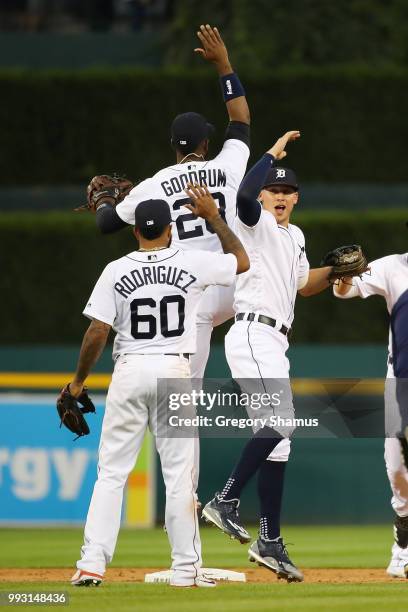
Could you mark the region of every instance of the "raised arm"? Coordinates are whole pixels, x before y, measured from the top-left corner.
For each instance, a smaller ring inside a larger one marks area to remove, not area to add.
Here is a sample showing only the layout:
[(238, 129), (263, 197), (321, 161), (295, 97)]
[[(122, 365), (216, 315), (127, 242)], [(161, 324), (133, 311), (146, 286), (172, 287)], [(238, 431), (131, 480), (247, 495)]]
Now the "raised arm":
[(197, 35), (203, 47), (196, 48), (195, 52), (199, 54), (206, 60), (214, 64), (219, 75), (223, 95), (229, 117), (230, 124), (227, 130), (227, 138), (236, 138), (244, 140), (241, 136), (246, 135), (247, 143), (249, 145), (249, 135), (250, 113), (243, 87), (239, 80), (238, 75), (234, 72), (230, 62), (227, 49), (217, 28), (206, 25), (201, 25)]
[(289, 141), (295, 140), (300, 137), (300, 131), (291, 131), (286, 133), (280, 138), (276, 142), (249, 171), (242, 182), (237, 195), (237, 207), (238, 215), (242, 222), (249, 226), (253, 226), (257, 224), (262, 210), (258, 197), (265, 183), (266, 178), (269, 171), (274, 162), (283, 159), (286, 155), (285, 147)]

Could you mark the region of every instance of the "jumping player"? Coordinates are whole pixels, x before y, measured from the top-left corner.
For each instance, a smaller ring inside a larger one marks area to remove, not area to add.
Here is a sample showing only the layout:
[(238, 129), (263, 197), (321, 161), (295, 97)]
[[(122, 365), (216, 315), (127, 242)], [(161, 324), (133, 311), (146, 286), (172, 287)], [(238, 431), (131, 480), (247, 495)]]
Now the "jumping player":
[[(331, 269), (327, 267), (310, 270), (305, 250), (305, 240), (302, 231), (290, 222), (291, 213), (298, 200), (298, 183), (294, 172), (288, 168), (273, 167), (274, 162), (284, 157), (287, 142), (299, 138), (299, 132), (293, 131), (285, 134), (250, 170), (241, 184), (237, 199), (238, 214), (234, 228), (247, 250), (251, 264), (251, 269), (237, 280), (234, 305), (235, 321), (225, 339), (226, 354), (232, 376), (247, 394), (256, 391), (271, 394), (276, 388), (285, 390), (283, 413), (285, 419), (294, 415), (289, 379), (289, 364), (286, 354), (289, 336), (294, 316), (294, 308), (297, 291), (304, 296), (314, 295), (329, 287), (328, 275)], [(285, 467), (289, 456), (291, 428), (266, 427), (256, 432), (246, 445), (236, 466), (221, 491), (203, 509), (203, 518), (242, 543), (251, 541), (251, 537), (240, 521), (238, 510), (241, 492), (251, 477), (258, 473), (258, 492), (260, 503), (260, 521), (259, 538), (249, 549), (249, 557), (288, 581), (303, 581), (302, 573), (289, 558), (280, 533), (280, 517)], [(273, 406), (267, 406), (264, 416), (279, 415)]]
[[(213, 128), (202, 115), (191, 112), (183, 113), (175, 118), (171, 127), (171, 142), (176, 154), (176, 163), (159, 171), (152, 177), (140, 182), (116, 208), (112, 208), (112, 200), (105, 199), (97, 209), (96, 220), (98, 226), (103, 233), (113, 232), (134, 223), (134, 213), (139, 202), (153, 198), (165, 199), (169, 203), (175, 225), (173, 236), (173, 245), (184, 250), (200, 249), (212, 252), (222, 252), (218, 237), (208, 223), (196, 217), (183, 206), (189, 201), (184, 192), (187, 183), (198, 183), (207, 185), (218, 206), (222, 218), (231, 226), (236, 213), (236, 194), (245, 172), (249, 154), (249, 130), (250, 116), (244, 90), (230, 63), (227, 50), (217, 29), (203, 24), (197, 34), (203, 46), (194, 50), (205, 59), (214, 64), (219, 75), (229, 120), (222, 151), (213, 159), (207, 160), (209, 141)], [(193, 378), (203, 378), (209, 354), (211, 336), (213, 327), (221, 324), (233, 316), (233, 287), (210, 287), (204, 292), (199, 307), (197, 321), (197, 352), (191, 357), (191, 369)]]
[[(385, 412), (386, 424), (393, 425), (393, 411), (400, 412), (396, 395), (398, 379), (405, 385), (408, 378), (408, 345), (407, 341), (408, 325), (408, 253), (391, 255), (375, 260), (369, 264), (370, 271), (361, 277), (347, 278), (333, 286), (334, 296), (345, 299), (355, 297), (367, 298), (372, 295), (381, 295), (385, 298), (390, 319), (387, 377), (385, 391)], [(385, 437), (385, 464), (392, 492), (391, 504), (396, 514), (394, 525), (394, 541), (390, 563), (386, 571), (390, 576), (408, 578), (408, 444), (399, 423), (395, 431), (387, 434), (394, 437)]]
[(71, 394), (78, 397), (82, 391), (86, 378), (102, 352), (111, 328), (116, 332), (113, 353), (115, 367), (108, 393), (99, 449), (98, 473), (88, 513), (81, 556), (71, 581), (74, 586), (97, 585), (102, 582), (106, 567), (113, 557), (120, 524), (123, 489), (137, 458), (147, 427), (152, 430), (160, 457), (166, 489), (166, 527), (172, 551), (172, 586), (215, 586), (201, 572), (201, 547), (196, 508), (196, 455), (197, 437), (178, 438), (156, 434), (157, 423), (161, 415), (157, 403), (157, 379), (177, 379), (173, 384), (190, 384), (190, 357), (196, 350), (196, 313), (201, 295), (207, 286), (215, 284), (226, 286), (233, 284), (236, 275), (249, 269), (249, 260), (241, 243), (221, 218), (216, 204), (205, 187), (189, 186), (188, 193), (195, 214), (205, 221), (219, 239), (225, 254), (198, 251), (188, 252), (171, 247), (171, 212), (168, 204), (162, 200), (150, 200), (140, 203), (135, 212), (135, 234), (140, 246), (138, 250), (108, 264), (99, 278), (83, 313), (92, 320), (83, 340), (75, 377), (69, 387)]

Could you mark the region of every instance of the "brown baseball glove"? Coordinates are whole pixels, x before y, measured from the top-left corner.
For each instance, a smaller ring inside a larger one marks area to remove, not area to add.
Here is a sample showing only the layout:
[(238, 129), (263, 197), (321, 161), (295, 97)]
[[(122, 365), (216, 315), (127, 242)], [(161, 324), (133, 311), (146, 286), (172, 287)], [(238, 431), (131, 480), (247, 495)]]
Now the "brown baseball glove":
[(85, 387), (80, 395), (76, 399), (70, 392), (68, 383), (61, 391), (57, 399), (56, 405), (60, 420), (60, 427), (64, 424), (67, 428), (79, 437), (90, 434), (90, 431), (88, 425), (83, 415), (84, 414), (90, 412), (95, 413), (95, 407), (88, 395)]
[(84, 210), (89, 210), (92, 212), (96, 212), (96, 210), (103, 199), (112, 198), (114, 201), (112, 205), (115, 206), (123, 200), (134, 187), (134, 183), (125, 177), (115, 174), (109, 175), (106, 174), (94, 176), (88, 185), (87, 190), (87, 203), (74, 209), (77, 211)]
[(321, 262), (320, 266), (333, 266), (328, 276), (328, 280), (333, 281), (347, 277), (360, 276), (369, 270), (367, 260), (360, 245), (347, 245), (336, 248), (325, 255)]

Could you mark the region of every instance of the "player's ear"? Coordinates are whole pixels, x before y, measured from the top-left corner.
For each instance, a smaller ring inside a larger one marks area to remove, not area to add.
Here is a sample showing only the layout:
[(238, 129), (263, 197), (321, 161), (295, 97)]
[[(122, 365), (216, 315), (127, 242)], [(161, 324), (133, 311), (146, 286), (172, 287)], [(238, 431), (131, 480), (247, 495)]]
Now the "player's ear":
[(299, 192), (297, 191), (293, 194), (294, 196), (294, 205), (298, 203), (299, 197)]
[(136, 226), (133, 229), (133, 233), (135, 237), (138, 242), (140, 241), (140, 232)]

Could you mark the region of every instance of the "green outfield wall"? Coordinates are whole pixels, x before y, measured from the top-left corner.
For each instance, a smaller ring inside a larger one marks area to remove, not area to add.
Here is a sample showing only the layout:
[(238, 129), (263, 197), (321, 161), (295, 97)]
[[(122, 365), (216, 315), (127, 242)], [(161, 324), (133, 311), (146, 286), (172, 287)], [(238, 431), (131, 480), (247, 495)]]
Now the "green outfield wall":
[[(11, 186), (86, 183), (95, 174), (117, 171), (124, 172), (137, 181), (172, 163), (174, 158), (169, 142), (171, 120), (179, 113), (192, 110), (203, 113), (217, 128), (210, 151), (213, 156), (223, 141), (227, 118), (216, 75), (197, 62), (193, 70), (173, 69), (164, 70), (101, 68), (73, 71), (33, 71), (26, 69), (4, 70), (0, 73), (2, 142), (0, 163), (7, 171), (3, 173), (2, 184)], [(289, 150), (288, 163), (296, 169), (300, 182), (371, 182), (383, 184), (404, 183), (407, 179), (405, 158), (408, 127), (402, 118), (408, 105), (408, 71), (404, 68), (277, 68), (275, 62), (270, 72), (240, 74), (246, 89), (252, 117), (252, 160), (256, 159), (287, 129), (300, 129), (303, 139)], [(384, 153), (384, 144), (390, 141), (392, 134), (392, 154)]]
[[(0, 331), (0, 345), (49, 344), (71, 344), (79, 342), (88, 323), (81, 313), (98, 277), (107, 263), (135, 249), (136, 243), (130, 228), (112, 235), (102, 236), (96, 228), (92, 214), (70, 212), (62, 213), (55, 212), (37, 215), (32, 213), (5, 213), (0, 216), (0, 235), (2, 271), (0, 285), (5, 298), (0, 303), (0, 315), (3, 322)], [(356, 214), (350, 212), (302, 211), (300, 202), (292, 220), (303, 229), (306, 237), (306, 249), (312, 267), (319, 266), (322, 256), (335, 246), (353, 243), (362, 244), (370, 261), (388, 254), (406, 252), (408, 243), (407, 216), (405, 210), (375, 211)], [(328, 291), (308, 299), (298, 297), (292, 345), (307, 343), (387, 343), (388, 316), (382, 297), (374, 297), (367, 300), (338, 300)], [(214, 340), (221, 342), (226, 330), (225, 326), (214, 331)]]

